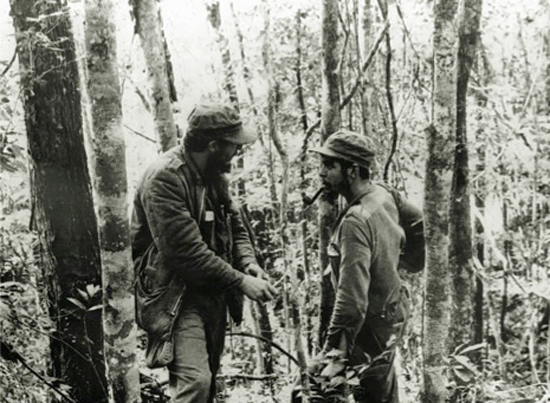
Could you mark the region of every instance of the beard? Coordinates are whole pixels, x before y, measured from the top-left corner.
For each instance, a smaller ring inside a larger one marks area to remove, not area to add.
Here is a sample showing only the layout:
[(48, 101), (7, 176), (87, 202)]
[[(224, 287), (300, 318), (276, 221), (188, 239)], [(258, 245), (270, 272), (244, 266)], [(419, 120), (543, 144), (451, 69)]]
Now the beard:
[(216, 152), (208, 155), (206, 164), (205, 173), (205, 179), (210, 181), (219, 178), (222, 174), (230, 173), (232, 166), (230, 161), (226, 161), (224, 162), (220, 153)]
[(337, 200), (338, 195), (344, 195), (350, 193), (351, 187), (350, 182), (348, 178), (347, 172), (344, 171), (342, 179), (339, 183), (335, 184), (331, 184), (323, 181), (324, 193), (324, 199), (330, 202)]

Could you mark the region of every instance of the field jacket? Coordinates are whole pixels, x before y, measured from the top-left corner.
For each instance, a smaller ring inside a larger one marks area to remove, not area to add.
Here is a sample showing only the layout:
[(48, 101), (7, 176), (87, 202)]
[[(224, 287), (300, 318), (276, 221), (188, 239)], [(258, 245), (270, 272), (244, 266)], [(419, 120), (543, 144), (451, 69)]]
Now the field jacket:
[(397, 321), (403, 320), (395, 310), (401, 297), (401, 281), (397, 271), (401, 248), (405, 241), (404, 232), (399, 223), (399, 214), (394, 196), (383, 187), (371, 183), (366, 191), (349, 204), (339, 217), (329, 244), (328, 251), (332, 272), (332, 280), (335, 290), (335, 302), (324, 348), (325, 352), (334, 349), (343, 350), (349, 358), (355, 344), (367, 343), (361, 335), (371, 332), (373, 327), (387, 327), (391, 329)]
[[(222, 179), (215, 185), (217, 192), (212, 192), (213, 185), (206, 185), (189, 155), (181, 145), (165, 153), (147, 169), (137, 189), (132, 218), (132, 247), (135, 270), (142, 270), (141, 279), (146, 292), (152, 292), (165, 286), (176, 276), (180, 284), (192, 290), (201, 290), (212, 295), (227, 295), (230, 312), (236, 323), (242, 320), (242, 294), (239, 289), (245, 267), (256, 262), (248, 234), (243, 224), (238, 210), (229, 196), (227, 181)], [(143, 269), (143, 259), (153, 250), (155, 264)]]

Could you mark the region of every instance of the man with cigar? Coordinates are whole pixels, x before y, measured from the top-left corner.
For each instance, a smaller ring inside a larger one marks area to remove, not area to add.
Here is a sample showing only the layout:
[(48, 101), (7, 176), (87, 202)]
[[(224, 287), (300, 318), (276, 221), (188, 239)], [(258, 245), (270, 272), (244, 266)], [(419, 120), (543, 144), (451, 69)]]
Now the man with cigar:
[[(195, 106), (188, 119), (188, 127), (183, 146), (177, 146), (160, 156), (146, 171), (137, 189), (132, 220), (132, 245), (139, 287), (137, 292), (147, 306), (158, 304), (159, 319), (169, 309), (161, 304), (170, 304), (174, 318), (169, 324), (167, 337), (165, 328), (157, 335), (155, 317), (147, 319), (154, 325), (148, 329), (149, 347), (159, 345), (154, 343), (161, 339), (170, 351), (162, 351), (162, 365), (169, 365), (171, 401), (179, 403), (211, 403), (215, 396), (215, 379), (223, 350), (228, 310), (235, 322), (242, 321), (242, 294), (260, 302), (273, 299), (276, 291), (256, 262), (253, 249), (237, 208), (230, 195), (225, 174), (231, 170), (231, 162), (242, 146), (255, 140), (255, 136), (243, 127), (238, 111), (227, 105), (210, 104)], [(176, 289), (176, 298), (169, 297), (170, 290)], [(138, 306), (138, 317), (143, 307)]]
[(326, 192), (338, 193), (346, 199), (347, 207), (342, 211), (334, 228), (328, 250), (332, 271), (332, 280), (335, 290), (335, 302), (323, 349), (310, 366), (310, 373), (328, 381), (345, 371), (347, 366), (358, 366), (360, 386), (354, 388), (353, 393), (356, 402), (399, 402), (394, 363), (395, 348), (403, 333), (409, 310), (408, 294), (402, 284), (397, 270), (402, 246), (405, 240), (403, 229), (400, 225), (400, 212), (406, 211), (409, 217), (415, 215), (421, 220), (421, 212), (398, 195), (371, 181), (371, 169), (375, 154), (365, 137), (355, 132), (341, 130), (331, 135), (322, 146), (312, 150), (320, 155), (321, 161), (320, 175)]

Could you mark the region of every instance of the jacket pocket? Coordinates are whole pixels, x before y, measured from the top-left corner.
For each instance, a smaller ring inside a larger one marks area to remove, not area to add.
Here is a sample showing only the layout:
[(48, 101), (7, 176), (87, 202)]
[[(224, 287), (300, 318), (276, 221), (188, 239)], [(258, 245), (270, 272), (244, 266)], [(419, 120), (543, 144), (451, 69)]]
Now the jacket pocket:
[(162, 340), (166, 340), (170, 337), (176, 317), (180, 309), (183, 296), (185, 289), (185, 284), (173, 272), (163, 265), (153, 244), (148, 250), (142, 260), (141, 265), (138, 269), (135, 287), (136, 319), (137, 324), (149, 334)]

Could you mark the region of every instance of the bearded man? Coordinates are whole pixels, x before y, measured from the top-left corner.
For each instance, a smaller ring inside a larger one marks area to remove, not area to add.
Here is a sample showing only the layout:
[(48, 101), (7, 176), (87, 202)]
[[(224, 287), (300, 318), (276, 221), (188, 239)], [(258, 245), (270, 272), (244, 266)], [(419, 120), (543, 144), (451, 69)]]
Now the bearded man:
[[(168, 309), (174, 318), (160, 336), (155, 330), (155, 316), (147, 318), (149, 326), (141, 326), (148, 330), (149, 342), (148, 352), (163, 341), (162, 363), (153, 362), (151, 366), (167, 365), (169, 370), (171, 401), (179, 403), (211, 403), (215, 396), (215, 379), (223, 349), (228, 309), (235, 323), (242, 321), (242, 293), (259, 302), (273, 299), (276, 291), (256, 261), (253, 249), (237, 208), (230, 195), (225, 174), (231, 170), (231, 162), (242, 146), (255, 140), (255, 135), (244, 128), (237, 110), (227, 105), (201, 105), (195, 106), (188, 119), (188, 127), (183, 146), (177, 146), (160, 156), (146, 171), (137, 189), (132, 220), (132, 242), (134, 262), (139, 286), (136, 297), (140, 296), (150, 305), (166, 304), (167, 289), (175, 289), (176, 298), (169, 301), (170, 306), (159, 306), (159, 322)], [(138, 317), (138, 323), (146, 321)]]
[(326, 193), (342, 195), (348, 203), (334, 227), (328, 250), (332, 272), (332, 280), (335, 290), (335, 301), (328, 329), (322, 329), (327, 334), (323, 349), (310, 366), (310, 373), (330, 381), (350, 366), (358, 368), (360, 385), (352, 390), (357, 403), (395, 403), (399, 401), (397, 382), (394, 366), (395, 349), (402, 336), (409, 312), (409, 299), (398, 272), (401, 249), (405, 241), (404, 231), (400, 224), (400, 218), (407, 217), (419, 222), (423, 217), (419, 209), (387, 188), (372, 181), (372, 167), (375, 154), (364, 135), (346, 130), (341, 130), (330, 135), (323, 146), (310, 150), (319, 154), (321, 161), (320, 175)]

